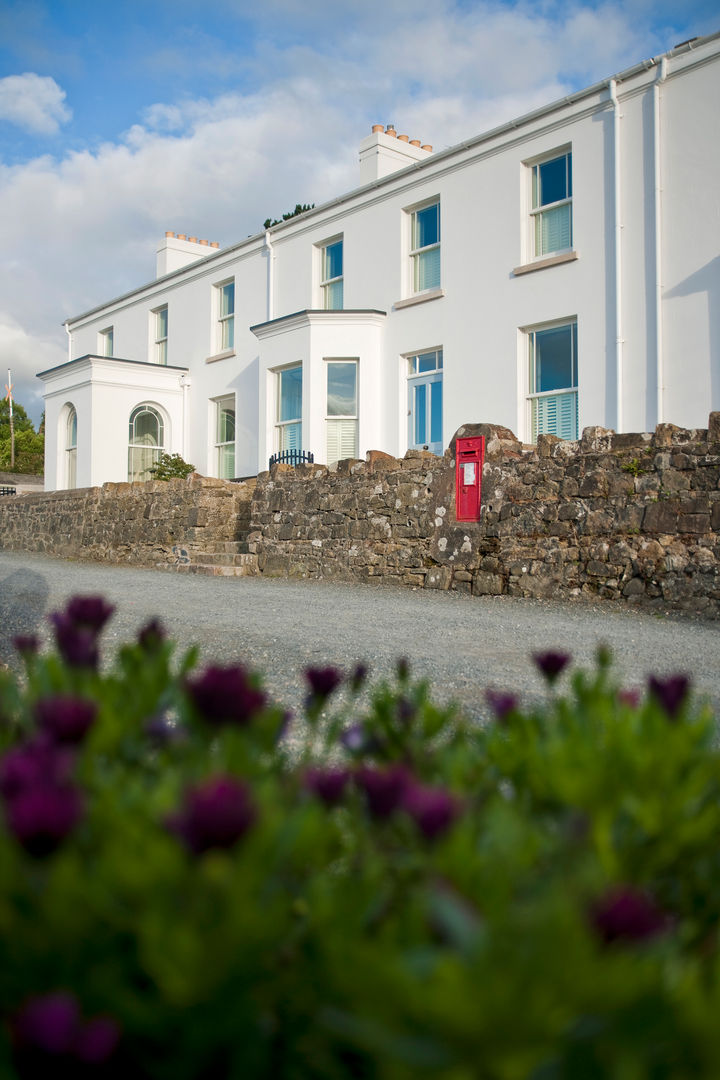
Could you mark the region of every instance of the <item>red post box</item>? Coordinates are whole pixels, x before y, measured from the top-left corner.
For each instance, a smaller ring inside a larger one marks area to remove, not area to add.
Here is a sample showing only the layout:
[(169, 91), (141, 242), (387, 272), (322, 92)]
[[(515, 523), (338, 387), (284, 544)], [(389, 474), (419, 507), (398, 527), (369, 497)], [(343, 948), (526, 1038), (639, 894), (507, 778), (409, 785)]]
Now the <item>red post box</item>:
[(482, 436), (467, 438), (457, 438), (456, 443), (456, 521), (478, 521), (480, 517), (481, 493), (481, 481), (486, 439)]

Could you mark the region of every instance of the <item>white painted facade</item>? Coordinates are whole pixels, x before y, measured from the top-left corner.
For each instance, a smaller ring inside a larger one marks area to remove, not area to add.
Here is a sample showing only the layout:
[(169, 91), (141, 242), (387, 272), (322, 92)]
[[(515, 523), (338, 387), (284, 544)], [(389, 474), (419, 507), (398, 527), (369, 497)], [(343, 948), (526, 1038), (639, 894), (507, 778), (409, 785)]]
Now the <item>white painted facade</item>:
[[(660, 421), (701, 428), (720, 398), (720, 35), (697, 40), (509, 124), (440, 153), (378, 129), (360, 145), (362, 187), (227, 249), (215, 250), (194, 238), (167, 236), (158, 254), (158, 280), (68, 321), (69, 362), (42, 374), (46, 400), (46, 488), (69, 486), (68, 412), (76, 409), (77, 441), (74, 481), (79, 486), (128, 479), (129, 426), (132, 411), (147, 403), (162, 420), (164, 449), (180, 453), (205, 475), (254, 475), (285, 442), (314, 453), (316, 461), (327, 462), (336, 444), (400, 455), (412, 444), (443, 448), (461, 423), (503, 423), (528, 442), (539, 429), (576, 437), (590, 423), (627, 431), (651, 430)], [(227, 342), (227, 285), (234, 284), (234, 342)], [(418, 425), (423, 403), (435, 406), (436, 431)], [(234, 460), (229, 456), (227, 419), (234, 409)], [(538, 176), (552, 200), (532, 192)], [(544, 249), (536, 247), (534, 225), (538, 216)], [(162, 340), (162, 308), (167, 308), (166, 343)], [(439, 247), (432, 239), (439, 219)]]

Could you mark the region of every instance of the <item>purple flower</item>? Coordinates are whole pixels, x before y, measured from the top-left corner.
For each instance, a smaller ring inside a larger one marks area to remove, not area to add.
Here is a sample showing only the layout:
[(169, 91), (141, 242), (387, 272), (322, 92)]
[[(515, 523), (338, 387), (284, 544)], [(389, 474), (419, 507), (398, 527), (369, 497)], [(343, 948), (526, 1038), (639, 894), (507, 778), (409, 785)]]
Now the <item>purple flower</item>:
[(488, 687), (485, 692), (485, 697), (497, 720), (501, 723), (505, 723), (508, 719), (510, 714), (517, 710), (518, 702), (518, 697), (512, 693), (498, 690)]
[(382, 746), (377, 738), (370, 735), (362, 722), (358, 722), (351, 725), (342, 732), (339, 740), (341, 744), (350, 754), (358, 756), (363, 754), (376, 753)]
[(100, 632), (115, 610), (114, 606), (108, 603), (100, 596), (73, 596), (67, 604), (65, 611), (66, 616), (78, 627), (84, 627), (96, 634)]
[(311, 667), (304, 670), (305, 677), (310, 689), (310, 704), (318, 704), (326, 700), (344, 680), (344, 675), (340, 670), (332, 666), (322, 667), (323, 668)]
[(353, 693), (357, 693), (361, 688), (365, 682), (369, 673), (369, 669), (367, 665), (363, 663), (358, 663), (355, 667), (350, 677), (350, 686)]
[(403, 765), (395, 765), (384, 768), (366, 766), (359, 768), (355, 774), (355, 782), (364, 792), (369, 812), (374, 818), (381, 819), (389, 817), (401, 805), (411, 779), (408, 771)]
[(591, 911), (591, 922), (597, 934), (605, 944), (623, 941), (629, 942), (647, 940), (660, 934), (668, 929), (668, 918), (647, 894), (631, 886), (618, 886), (609, 890), (594, 905)]
[(550, 685), (553, 685), (570, 660), (569, 654), (550, 650), (534, 654), (533, 658), (535, 663)]
[(350, 778), (350, 770), (342, 768), (336, 768), (322, 769), (314, 768), (308, 770), (305, 776), (305, 786), (316, 795), (329, 807), (336, 806), (342, 799), (345, 788)]
[(186, 792), (183, 808), (167, 822), (169, 828), (182, 838), (189, 850), (195, 854), (200, 854), (212, 848), (226, 849), (231, 847), (249, 830), (256, 818), (256, 811), (247, 786), (231, 777), (219, 775)]
[(410, 667), (408, 659), (403, 657), (396, 660), (396, 674), (399, 681), (404, 682), (409, 678)]
[(144, 730), (149, 739), (158, 746), (166, 745), (182, 741), (186, 736), (186, 729), (166, 712), (161, 712), (149, 718), (144, 725)]
[(35, 715), (40, 728), (58, 742), (71, 744), (81, 742), (96, 719), (98, 708), (96, 704), (90, 701), (78, 698), (58, 696), (39, 700), (35, 706)]
[(118, 1025), (112, 1018), (99, 1016), (86, 1022), (81, 1028), (76, 1039), (74, 1049), (74, 1055), (82, 1062), (89, 1065), (98, 1065), (107, 1061), (113, 1054), (119, 1042), (120, 1036), (120, 1030)]
[(415, 717), (417, 713), (417, 706), (405, 697), (401, 697), (397, 702), (396, 713), (397, 719), (403, 726), (407, 726)]
[(97, 668), (99, 656), (96, 633), (86, 626), (79, 625), (75, 622), (65, 613), (57, 612), (51, 614), (49, 618), (54, 628), (55, 641), (59, 652), (67, 664), (72, 667), (80, 667)]
[(43, 857), (53, 853), (73, 830), (82, 814), (82, 801), (79, 791), (69, 785), (54, 784), (42, 787), (36, 784), (22, 788), (6, 802), (6, 816), (9, 829), (28, 853), (36, 857)]
[(138, 637), (138, 643), (145, 652), (152, 654), (157, 653), (160, 647), (164, 642), (166, 638), (165, 630), (161, 622), (156, 617), (147, 623), (139, 632)]
[(80, 1028), (80, 1010), (74, 997), (68, 993), (58, 992), (30, 999), (14, 1020), (14, 1034), (19, 1044), (52, 1055), (63, 1055), (71, 1053)]
[(13, 644), (16, 650), (22, 655), (27, 657), (36, 655), (39, 651), (40, 645), (40, 638), (35, 634), (24, 634), (13, 637)]
[(218, 725), (227, 724), (246, 725), (254, 715), (264, 707), (267, 698), (264, 692), (252, 685), (249, 675), (241, 665), (224, 667), (214, 666), (209, 667), (200, 675), (187, 680), (187, 689), (192, 700), (198, 711), (207, 722)]
[(47, 738), (41, 737), (20, 745), (8, 751), (0, 761), (0, 793), (8, 800), (29, 787), (63, 784), (69, 777), (72, 765), (72, 756), (69, 751), (60, 749)]
[(417, 784), (410, 784), (403, 797), (403, 807), (412, 818), (420, 831), (427, 839), (432, 840), (448, 830), (456, 818), (459, 811), (458, 804), (451, 794), (440, 788), (434, 788)]
[(633, 708), (637, 708), (640, 703), (640, 693), (637, 689), (622, 689), (618, 691), (617, 698), (620, 704)]
[(676, 717), (688, 694), (690, 686), (690, 679), (687, 675), (679, 673), (665, 678), (651, 676), (648, 680), (648, 687), (651, 695), (660, 705), (672, 720)]

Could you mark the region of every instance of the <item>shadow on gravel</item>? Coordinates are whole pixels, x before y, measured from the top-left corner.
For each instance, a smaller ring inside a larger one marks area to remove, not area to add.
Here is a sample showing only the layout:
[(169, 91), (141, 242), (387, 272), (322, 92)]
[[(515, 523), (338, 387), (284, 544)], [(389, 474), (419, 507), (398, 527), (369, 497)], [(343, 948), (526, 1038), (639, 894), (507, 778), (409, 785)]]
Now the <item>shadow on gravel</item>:
[(31, 570), (23, 569), (10, 574), (0, 582), (0, 661), (14, 666), (18, 659), (12, 640), (19, 634), (29, 634), (37, 630), (45, 613), (48, 601), (49, 587), (45, 578), (40, 574)]

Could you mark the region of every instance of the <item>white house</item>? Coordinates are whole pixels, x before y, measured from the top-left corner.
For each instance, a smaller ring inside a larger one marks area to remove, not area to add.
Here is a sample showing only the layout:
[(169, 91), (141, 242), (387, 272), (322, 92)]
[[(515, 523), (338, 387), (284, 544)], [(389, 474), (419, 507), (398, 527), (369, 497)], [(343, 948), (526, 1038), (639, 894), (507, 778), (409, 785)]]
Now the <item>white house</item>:
[(503, 423), (529, 442), (545, 431), (573, 440), (586, 424), (640, 432), (666, 420), (688, 427), (705, 427), (710, 409), (720, 409), (720, 34), (682, 44), (671, 52), (442, 152), (377, 125), (361, 145), (359, 188), (228, 248), (168, 232), (158, 254), (157, 280), (67, 321), (69, 361), (42, 373), (46, 403), (46, 488), (51, 489), (141, 478), (162, 449), (180, 454), (208, 476), (254, 476), (278, 450), (303, 449), (327, 464), (377, 448), (396, 455), (423, 445), (440, 453), (461, 423)]

